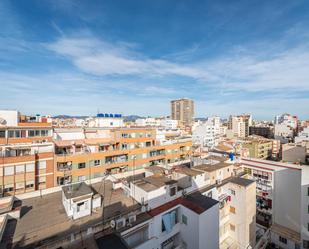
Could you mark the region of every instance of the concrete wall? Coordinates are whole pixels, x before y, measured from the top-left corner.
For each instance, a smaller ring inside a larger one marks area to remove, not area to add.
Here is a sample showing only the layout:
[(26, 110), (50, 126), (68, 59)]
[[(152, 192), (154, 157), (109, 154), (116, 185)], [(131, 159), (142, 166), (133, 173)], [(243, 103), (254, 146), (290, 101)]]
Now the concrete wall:
[(297, 163), (301, 162), (302, 163), (306, 163), (306, 147), (302, 146), (297, 146), (293, 144), (284, 144), (282, 147), (282, 160), (286, 162)]
[(217, 249), (219, 244), (219, 204), (216, 204), (216, 205), (207, 210), (203, 213), (199, 215), (199, 224), (198, 228), (199, 234), (199, 247), (197, 248), (203, 248), (207, 247), (207, 249)]
[(309, 242), (309, 234), (307, 228), (307, 227), (309, 223), (309, 216), (308, 212), (309, 200), (308, 190), (309, 186), (309, 166), (304, 165), (303, 167), (302, 165), (301, 185), (301, 224), (301, 238), (304, 240), (308, 240)]
[(0, 110), (0, 119), (3, 119), (3, 125), (0, 121), (0, 126), (17, 126), (18, 122), (18, 112), (14, 110)]
[(301, 170), (293, 169), (284, 169), (276, 172), (274, 176), (274, 181), (273, 208), (273, 221), (278, 224), (284, 226), (293, 230), (300, 233), (300, 222), (301, 216), (300, 212), (301, 206), (301, 185), (299, 184), (301, 181)]
[(187, 225), (183, 223), (181, 225), (181, 229), (180, 233), (182, 238), (187, 245), (187, 249), (198, 249), (199, 247), (199, 220), (200, 216), (194, 212), (187, 208), (182, 206), (181, 209), (181, 215), (185, 215), (187, 218)]

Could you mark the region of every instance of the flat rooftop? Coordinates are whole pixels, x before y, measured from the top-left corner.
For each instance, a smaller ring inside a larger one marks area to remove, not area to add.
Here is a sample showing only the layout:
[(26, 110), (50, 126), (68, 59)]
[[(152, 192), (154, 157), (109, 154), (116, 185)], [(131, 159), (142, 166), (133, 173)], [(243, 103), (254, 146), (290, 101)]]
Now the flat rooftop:
[(291, 240), (299, 242), (301, 240), (300, 233), (298, 233), (288, 228), (275, 223), (271, 226), (271, 230), (276, 233)]
[(14, 198), (13, 196), (8, 196), (10, 197), (6, 197), (0, 198), (0, 214), (3, 214), (8, 212), (12, 210), (13, 206)]
[(92, 194), (95, 192), (91, 189), (92, 188), (85, 183), (83, 182), (80, 183), (77, 183), (62, 187), (62, 191), (64, 192), (66, 198), (69, 199), (80, 197), (84, 197), (83, 196)]
[(211, 172), (227, 167), (234, 165), (232, 164), (221, 162), (220, 162), (216, 164), (205, 164), (194, 166), (195, 169), (201, 170), (207, 172)]
[[(121, 189), (113, 190), (111, 181), (106, 180), (104, 185), (103, 181), (92, 185), (94, 192), (104, 196), (103, 201), (103, 207), (92, 213), (92, 215), (75, 220), (68, 218), (62, 203), (62, 191), (60, 191), (40, 197), (31, 198), (23, 200), (22, 203), (21, 218), (16, 222), (9, 222), (5, 230), (2, 241), (6, 241), (6, 244), (11, 243), (17, 244), (16, 248), (24, 248), (30, 246), (32, 248), (41, 243), (55, 239), (59, 239), (70, 234), (81, 230), (110, 219), (133, 211), (139, 209), (139, 205), (131, 198), (126, 196)], [(5, 248), (5, 244), (0, 244), (0, 248)]]
[(180, 197), (176, 199), (166, 203), (160, 206), (149, 211), (150, 216), (155, 216), (168, 210), (178, 205), (181, 205), (185, 207), (198, 214), (201, 214), (212, 207), (218, 203), (219, 202), (211, 198), (201, 194), (200, 192), (196, 192), (194, 193), (184, 197)]
[(197, 170), (184, 166), (178, 166), (174, 167), (175, 172), (176, 172), (189, 176), (195, 176), (203, 174), (201, 171)]
[(238, 177), (234, 177), (230, 179), (229, 182), (245, 187), (249, 186), (250, 185), (256, 181), (244, 178)]
[(162, 175), (152, 175), (138, 180), (134, 182), (136, 186), (140, 187), (142, 189), (147, 192), (150, 192), (164, 186), (174, 184), (178, 182)]
[(129, 249), (129, 248), (121, 238), (115, 234), (112, 233), (97, 239), (96, 240), (97, 247), (100, 249)]

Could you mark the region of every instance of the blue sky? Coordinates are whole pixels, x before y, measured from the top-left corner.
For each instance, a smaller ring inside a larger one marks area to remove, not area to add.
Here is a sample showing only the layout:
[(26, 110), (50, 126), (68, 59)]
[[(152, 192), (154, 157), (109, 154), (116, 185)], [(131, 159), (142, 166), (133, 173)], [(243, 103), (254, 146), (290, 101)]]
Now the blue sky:
[(224, 117), (230, 114), (249, 112), (259, 119), (272, 119), (275, 115), (285, 112), (290, 112), (304, 119), (309, 117), (309, 1), (246, 0), (206, 1), (166, 1), (123, 1), (33, 0), (1, 0), (0, 5), (0, 83), (1, 89), (0, 108), (17, 109), (25, 113), (92, 115), (101, 112), (160, 116), (169, 114), (170, 108), (169, 101), (175, 98), (188, 97), (195, 100), (196, 116), (201, 117), (216, 115)]

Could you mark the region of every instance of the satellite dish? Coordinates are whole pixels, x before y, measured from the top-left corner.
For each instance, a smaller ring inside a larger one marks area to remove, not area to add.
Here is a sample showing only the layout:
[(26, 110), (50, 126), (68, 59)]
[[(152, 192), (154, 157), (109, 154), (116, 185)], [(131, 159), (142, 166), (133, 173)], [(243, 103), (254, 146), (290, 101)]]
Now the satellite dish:
[(0, 117), (0, 125), (4, 125), (3, 126), (7, 124), (7, 121), (4, 119)]
[(72, 166), (70, 165), (72, 164), (70, 160), (68, 163), (67, 161), (67, 165), (70, 166)]
[(115, 220), (111, 220), (110, 224), (111, 228), (115, 228), (116, 227), (116, 223)]

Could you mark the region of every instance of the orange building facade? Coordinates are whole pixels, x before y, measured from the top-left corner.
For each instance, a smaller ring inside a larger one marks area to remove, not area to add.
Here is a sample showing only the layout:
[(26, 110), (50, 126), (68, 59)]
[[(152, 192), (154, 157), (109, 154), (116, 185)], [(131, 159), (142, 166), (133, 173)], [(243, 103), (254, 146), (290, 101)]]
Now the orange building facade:
[(49, 188), (54, 186), (54, 146), (52, 140), (52, 127), (50, 123), (18, 123), (18, 126), (10, 127), (0, 127), (0, 187), (2, 196), (13, 195), (43, 189)]
[[(168, 163), (176, 163), (189, 159), (192, 152), (192, 143), (191, 139), (183, 139), (167, 141), (163, 144), (156, 140), (156, 130), (151, 128), (122, 128), (106, 130), (91, 129), (89, 128), (82, 131), (85, 135), (85, 139), (81, 139), (62, 141), (55, 141), (55, 185), (60, 185), (82, 181), (104, 176), (106, 174), (116, 174), (141, 169), (149, 166)], [(102, 133), (100, 138), (97, 137), (98, 133)], [(104, 132), (104, 137), (101, 136)]]

